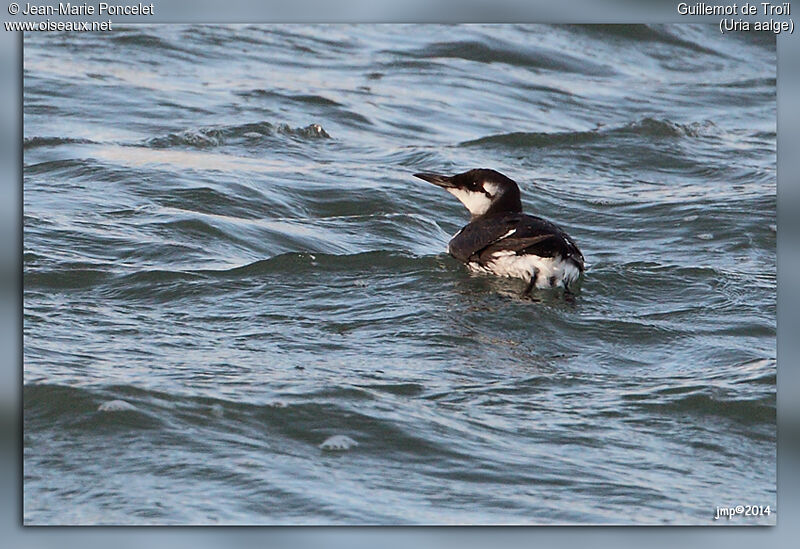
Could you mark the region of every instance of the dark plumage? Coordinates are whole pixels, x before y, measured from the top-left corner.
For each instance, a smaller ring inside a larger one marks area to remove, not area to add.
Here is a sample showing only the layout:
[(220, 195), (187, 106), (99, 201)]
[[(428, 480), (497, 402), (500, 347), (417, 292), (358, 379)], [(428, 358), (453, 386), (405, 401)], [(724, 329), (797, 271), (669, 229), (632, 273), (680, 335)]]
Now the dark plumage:
[(452, 176), (420, 172), (413, 175), (443, 188), (458, 198), (472, 212), (471, 222), (459, 231), (449, 243), (448, 250), (451, 255), (474, 270), (489, 272), (503, 276), (513, 276), (523, 278), (529, 283), (526, 293), (536, 287), (540, 288), (562, 286), (568, 289), (570, 284), (579, 278), (584, 269), (584, 258), (574, 241), (560, 227), (542, 218), (522, 213), (519, 188), (513, 180), (496, 171), (488, 169), (476, 169)]
[[(488, 257), (498, 250), (513, 250), (517, 255), (532, 254), (542, 257), (553, 257), (559, 255), (574, 262), (579, 269), (583, 271), (584, 261), (583, 257), (577, 246), (565, 232), (553, 223), (538, 217), (522, 213), (499, 213), (486, 216), (482, 216), (465, 226), (449, 243), (448, 250), (453, 257), (465, 263), (477, 261), (482, 265), (486, 264)], [(513, 235), (502, 238), (513, 229)]]

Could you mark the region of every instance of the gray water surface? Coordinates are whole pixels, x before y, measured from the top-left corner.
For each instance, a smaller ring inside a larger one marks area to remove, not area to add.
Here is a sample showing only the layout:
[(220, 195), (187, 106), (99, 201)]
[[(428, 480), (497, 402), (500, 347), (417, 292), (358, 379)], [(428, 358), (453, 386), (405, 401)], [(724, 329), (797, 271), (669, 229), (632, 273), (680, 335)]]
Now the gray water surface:
[[(719, 33), (715, 26), (144, 25), (120, 27), (111, 33), (28, 33), (24, 39), (24, 514), (25, 524), (566, 524), (713, 524), (717, 506), (771, 505), (770, 516), (735, 518), (725, 524), (776, 523), (776, 46), (772, 33)], [(416, 171), (460, 172), (473, 167), (495, 168), (519, 182), (526, 211), (551, 219), (570, 232), (587, 259), (585, 279), (575, 299), (544, 290), (523, 301), (524, 282), (472, 274), (445, 253), (447, 241), (467, 220), (467, 212), (452, 196), (411, 176)], [(326, 440), (339, 434), (350, 441), (333, 450)]]

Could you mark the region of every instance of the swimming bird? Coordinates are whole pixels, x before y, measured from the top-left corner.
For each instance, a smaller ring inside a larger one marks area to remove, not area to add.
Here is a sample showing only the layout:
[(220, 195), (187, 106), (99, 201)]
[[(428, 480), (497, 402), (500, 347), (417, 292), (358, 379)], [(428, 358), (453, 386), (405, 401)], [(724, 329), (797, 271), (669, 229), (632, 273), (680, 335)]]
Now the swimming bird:
[(455, 196), (470, 212), (472, 220), (449, 241), (448, 253), (474, 271), (522, 279), (528, 283), (523, 295), (529, 295), (533, 289), (563, 288), (568, 292), (584, 271), (584, 257), (570, 236), (555, 224), (542, 218), (523, 213), (518, 185), (515, 181), (492, 169), (474, 169), (452, 176), (430, 173), (416, 173), (414, 176), (438, 186)]

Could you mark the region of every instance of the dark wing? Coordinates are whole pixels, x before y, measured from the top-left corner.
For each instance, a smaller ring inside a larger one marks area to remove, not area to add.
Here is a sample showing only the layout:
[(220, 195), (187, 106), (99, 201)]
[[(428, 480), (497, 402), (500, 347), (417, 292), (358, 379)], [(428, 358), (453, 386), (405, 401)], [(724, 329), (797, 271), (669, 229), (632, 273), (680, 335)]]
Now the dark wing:
[(533, 254), (543, 257), (553, 257), (557, 255), (571, 259), (582, 271), (584, 263), (582, 254), (568, 235), (556, 225), (544, 219), (520, 213), (508, 213), (481, 219), (469, 224), (452, 239), (449, 245), (451, 255), (463, 262), (477, 262), (483, 264), (490, 260), (492, 255), (499, 251), (511, 251), (519, 254)]

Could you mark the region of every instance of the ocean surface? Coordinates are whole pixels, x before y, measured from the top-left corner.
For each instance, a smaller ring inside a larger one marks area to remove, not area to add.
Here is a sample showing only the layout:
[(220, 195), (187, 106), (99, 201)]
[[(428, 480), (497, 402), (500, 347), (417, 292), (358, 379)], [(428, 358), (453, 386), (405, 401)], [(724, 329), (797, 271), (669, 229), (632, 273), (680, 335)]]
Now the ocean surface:
[[(776, 523), (776, 45), (773, 33), (720, 33), (715, 26), (143, 25), (117, 26), (112, 33), (27, 33), (24, 37), (24, 352), (23, 519), (28, 524), (772, 524)], [(586, 256), (587, 269), (576, 296), (541, 290), (522, 300), (523, 281), (472, 274), (445, 253), (448, 240), (469, 218), (454, 197), (410, 175), (419, 171), (454, 173), (477, 167), (495, 168), (520, 183), (525, 211), (549, 218), (569, 232)], [(770, 515), (714, 519), (717, 507), (770, 506)]]

